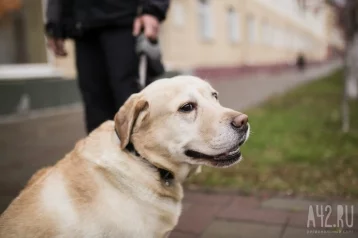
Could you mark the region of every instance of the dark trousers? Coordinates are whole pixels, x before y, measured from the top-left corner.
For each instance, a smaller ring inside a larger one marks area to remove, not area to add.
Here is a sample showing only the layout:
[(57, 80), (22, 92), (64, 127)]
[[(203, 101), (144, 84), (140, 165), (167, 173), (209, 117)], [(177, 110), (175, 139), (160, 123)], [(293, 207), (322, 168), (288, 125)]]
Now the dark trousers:
[(86, 128), (88, 133), (95, 129), (102, 123), (107, 120), (113, 120), (115, 114), (128, 98), (132, 94), (138, 92), (137, 78), (138, 80), (138, 58), (135, 52), (135, 39), (132, 35), (132, 28), (118, 28), (110, 28), (94, 30), (87, 32), (82, 37), (75, 39), (76, 47), (76, 61), (80, 91), (84, 102), (85, 110)]

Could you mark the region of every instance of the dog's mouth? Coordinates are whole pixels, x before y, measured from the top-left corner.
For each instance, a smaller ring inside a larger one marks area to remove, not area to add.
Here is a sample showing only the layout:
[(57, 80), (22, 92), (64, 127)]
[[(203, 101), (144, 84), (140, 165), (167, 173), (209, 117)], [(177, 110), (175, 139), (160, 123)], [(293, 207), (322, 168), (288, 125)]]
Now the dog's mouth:
[(193, 150), (187, 150), (185, 151), (185, 155), (189, 157), (194, 159), (203, 161), (208, 162), (213, 166), (218, 167), (227, 167), (232, 165), (239, 161), (241, 157), (240, 147), (242, 143), (240, 143), (234, 147), (227, 152), (216, 155), (209, 155)]

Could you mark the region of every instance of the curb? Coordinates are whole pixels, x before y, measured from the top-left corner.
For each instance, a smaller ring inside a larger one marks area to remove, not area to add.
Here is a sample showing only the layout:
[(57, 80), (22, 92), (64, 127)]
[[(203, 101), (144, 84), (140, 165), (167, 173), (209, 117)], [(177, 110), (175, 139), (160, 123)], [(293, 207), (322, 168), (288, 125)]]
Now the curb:
[(77, 80), (67, 80), (59, 78), (34, 78), (30, 79), (9, 80), (5, 79), (0, 81), (0, 106), (0, 116), (9, 115), (26, 115), (32, 111), (41, 109), (73, 104), (81, 101), (80, 95), (77, 86)]

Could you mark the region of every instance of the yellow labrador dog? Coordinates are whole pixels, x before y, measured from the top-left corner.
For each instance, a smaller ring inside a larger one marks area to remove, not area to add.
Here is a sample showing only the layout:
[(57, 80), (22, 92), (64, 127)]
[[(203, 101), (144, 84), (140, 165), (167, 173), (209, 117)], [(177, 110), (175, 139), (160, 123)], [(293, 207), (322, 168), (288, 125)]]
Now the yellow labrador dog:
[(78, 142), (74, 149), (55, 165), (41, 170), (33, 176), (26, 187), (1, 216), (0, 221), (0, 238), (27, 238), (44, 237), (71, 238), (75, 237), (88, 238), (108, 237), (135, 238), (158, 238), (167, 237), (177, 224), (181, 211), (181, 201), (183, 197), (182, 182), (202, 165), (217, 167), (227, 167), (235, 164), (241, 159), (240, 146), (248, 139), (249, 133), (248, 116), (221, 106), (218, 100), (218, 93), (206, 82), (193, 76), (179, 76), (174, 78), (158, 80), (139, 93), (131, 96), (117, 114), (114, 121), (106, 122), (84, 139)]

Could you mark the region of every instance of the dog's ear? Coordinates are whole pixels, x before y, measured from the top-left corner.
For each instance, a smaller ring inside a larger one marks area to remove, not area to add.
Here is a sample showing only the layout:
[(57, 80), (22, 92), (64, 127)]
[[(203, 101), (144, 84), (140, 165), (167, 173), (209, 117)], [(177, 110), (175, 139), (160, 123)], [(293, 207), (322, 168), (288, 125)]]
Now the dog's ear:
[(136, 120), (140, 112), (144, 110), (148, 106), (148, 102), (146, 100), (140, 99), (140, 95), (138, 94), (134, 94), (130, 96), (130, 97), (125, 103), (119, 110), (115, 116), (115, 127), (117, 132), (120, 139), (120, 145), (123, 150), (128, 144), (132, 131), (132, 130)]

